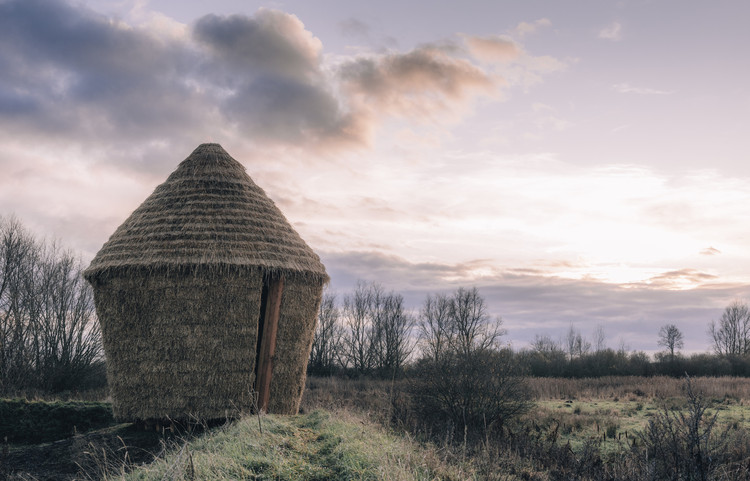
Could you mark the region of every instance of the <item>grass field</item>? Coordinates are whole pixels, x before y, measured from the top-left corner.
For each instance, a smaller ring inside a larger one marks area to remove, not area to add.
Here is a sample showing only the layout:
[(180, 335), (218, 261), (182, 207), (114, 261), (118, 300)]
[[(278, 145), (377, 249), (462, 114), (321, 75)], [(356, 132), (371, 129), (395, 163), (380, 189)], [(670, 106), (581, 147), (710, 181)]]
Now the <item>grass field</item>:
[[(579, 468), (576, 463), (599, 459), (608, 464), (643, 439), (638, 435), (652, 419), (666, 412), (677, 412), (685, 407), (684, 380), (667, 378), (530, 379), (528, 384), (535, 407), (510, 428), (517, 440), (525, 435), (526, 445), (507, 439), (471, 447), (420, 441), (419, 432), (391, 422), (400, 386), (398, 382), (310, 377), (304, 397), (300, 416), (272, 416), (250, 417), (194, 437), (147, 438), (145, 442), (123, 426), (113, 426), (61, 441), (33, 446), (11, 446), (8, 461), (17, 460), (29, 479), (115, 479), (131, 480), (224, 479), (312, 480), (363, 479), (424, 480), (430, 479), (547, 480)], [(750, 422), (750, 379), (729, 378), (695, 378), (692, 385), (703, 394), (709, 407), (708, 415), (718, 414), (719, 426), (747, 426)], [(157, 454), (155, 462), (136, 468), (132, 462), (139, 452), (142, 463)], [(56, 467), (67, 467), (64, 475), (49, 477)], [(73, 452), (78, 453), (75, 460), (61, 458)], [(36, 465), (43, 468), (36, 477), (33, 470)], [(76, 465), (86, 469), (75, 474)]]
[[(549, 432), (557, 428), (560, 442), (569, 443), (574, 450), (579, 449), (586, 440), (597, 440), (604, 453), (611, 453), (620, 449), (626, 444), (631, 445), (638, 442), (637, 433), (645, 428), (652, 417), (665, 408), (672, 409), (684, 407), (684, 400), (672, 398), (661, 400), (657, 399), (629, 400), (598, 400), (594, 399), (573, 401), (548, 400), (538, 401), (533, 413), (528, 419), (535, 428)], [(746, 425), (750, 420), (750, 404), (740, 401), (720, 401), (711, 403), (707, 414), (717, 414), (719, 425), (734, 424)]]
[[(530, 385), (537, 404), (526, 420), (536, 429), (551, 433), (556, 429), (561, 443), (569, 443), (574, 450), (579, 448), (588, 440), (598, 440), (603, 453), (611, 453), (638, 441), (637, 432), (644, 429), (652, 417), (659, 411), (685, 408), (684, 380), (665, 377), (642, 378), (638, 377), (610, 377), (591, 379), (560, 379), (536, 378), (530, 380)], [(734, 424), (747, 425), (750, 420), (750, 379), (724, 377), (720, 378), (696, 378), (692, 380), (694, 386), (707, 400), (710, 414), (717, 414), (720, 425)]]

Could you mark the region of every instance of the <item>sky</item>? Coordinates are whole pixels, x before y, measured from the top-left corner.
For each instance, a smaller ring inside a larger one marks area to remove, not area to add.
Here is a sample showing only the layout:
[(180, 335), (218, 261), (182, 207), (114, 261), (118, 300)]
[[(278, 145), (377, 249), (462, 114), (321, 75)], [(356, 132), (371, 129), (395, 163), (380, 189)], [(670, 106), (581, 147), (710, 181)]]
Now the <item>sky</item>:
[(750, 63), (743, 59), (750, 40), (750, 4), (744, 0), (523, 1), (405, 1), (91, 0), (0, 0), (0, 216), (14, 215), (39, 236), (60, 241), (88, 263), (113, 231), (202, 142), (218, 142), (242, 164), (325, 263), (332, 280), (329, 289), (343, 297), (360, 279), (402, 294), (416, 314), (426, 295), (475, 285), (508, 331), (505, 341), (523, 349), (539, 334), (561, 339), (572, 325), (586, 337), (602, 327), (609, 347), (656, 352), (659, 327), (672, 322), (685, 334), (685, 352), (709, 350), (708, 326), (731, 301), (750, 299), (750, 158)]

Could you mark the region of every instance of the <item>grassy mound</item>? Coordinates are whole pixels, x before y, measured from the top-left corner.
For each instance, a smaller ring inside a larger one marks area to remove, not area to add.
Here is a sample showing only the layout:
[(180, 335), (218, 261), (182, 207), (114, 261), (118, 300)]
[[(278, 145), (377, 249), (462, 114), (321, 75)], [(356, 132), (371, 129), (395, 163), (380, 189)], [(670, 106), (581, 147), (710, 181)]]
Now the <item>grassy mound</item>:
[(221, 480), (250, 479), (267, 480), (404, 480), (467, 479), (467, 473), (452, 472), (435, 457), (433, 452), (424, 450), (407, 440), (386, 434), (380, 429), (349, 415), (333, 415), (325, 411), (316, 411), (310, 414), (295, 416), (265, 416), (261, 418), (262, 434), (256, 418), (248, 417), (237, 423), (217, 430), (174, 449), (170, 454), (155, 462), (124, 475), (123, 480), (202, 479)]
[(108, 403), (75, 401), (61, 402), (30, 401), (18, 399), (14, 400), (0, 400), (0, 441), (7, 437), (7, 442), (14, 444), (34, 444), (53, 441), (72, 436), (75, 432), (80, 433), (110, 425), (114, 422), (111, 407)]

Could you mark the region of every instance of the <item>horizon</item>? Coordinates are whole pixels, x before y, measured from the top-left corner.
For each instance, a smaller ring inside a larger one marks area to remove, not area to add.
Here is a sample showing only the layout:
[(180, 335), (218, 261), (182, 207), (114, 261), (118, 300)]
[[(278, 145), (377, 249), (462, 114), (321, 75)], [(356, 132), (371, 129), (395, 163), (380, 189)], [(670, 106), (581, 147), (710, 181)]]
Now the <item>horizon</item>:
[(14, 215), (37, 236), (61, 241), (88, 262), (113, 232), (198, 144), (216, 141), (238, 160), (321, 258), (331, 278), (330, 289), (343, 296), (361, 279), (403, 295), (409, 308), (417, 311), (427, 294), (477, 286), (493, 316), (500, 316), (514, 349), (527, 347), (537, 334), (561, 339), (571, 324), (587, 338), (601, 325), (609, 347), (656, 353), (659, 327), (674, 323), (685, 335), (684, 353), (710, 352), (708, 327), (733, 300), (749, 298), (750, 256), (742, 243), (750, 238), (750, 195), (749, 137), (750, 69), (740, 58), (750, 34), (743, 26), (750, 4), (736, 0), (713, 6), (697, 1), (576, 2), (576, 9), (551, 1), (509, 6), (470, 0), (459, 9), (452, 2), (352, 4), (342, 0), (277, 2), (222, 0), (211, 3), (168, 0), (0, 0), (0, 170), (0, 216)]

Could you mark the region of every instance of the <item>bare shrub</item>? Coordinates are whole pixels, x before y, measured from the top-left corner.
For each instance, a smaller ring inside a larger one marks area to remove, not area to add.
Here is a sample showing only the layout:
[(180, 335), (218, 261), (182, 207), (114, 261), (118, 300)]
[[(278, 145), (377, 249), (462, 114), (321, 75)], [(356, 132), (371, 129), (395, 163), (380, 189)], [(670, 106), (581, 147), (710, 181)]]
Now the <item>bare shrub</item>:
[(694, 388), (689, 377), (685, 379), (684, 387), (687, 403), (685, 410), (671, 410), (666, 406), (652, 418), (647, 428), (640, 436), (657, 479), (667, 479), (677, 481), (704, 481), (715, 479), (720, 467), (724, 471), (747, 465), (750, 460), (750, 439), (745, 431), (730, 425), (721, 430), (717, 428), (717, 414), (708, 414), (708, 403)]
[(436, 435), (452, 431), (454, 439), (460, 441), (470, 437), (479, 440), (492, 432), (499, 431), (506, 422), (526, 412), (530, 407), (528, 392), (523, 379), (516, 370), (510, 352), (485, 349), (480, 349), (465, 355), (453, 354), (445, 357), (439, 362), (425, 360), (417, 364), (410, 387), (412, 411), (424, 426), (430, 426)]
[(499, 339), (504, 332), (501, 327), (501, 320), (489, 318), (484, 300), (476, 288), (468, 289), (460, 288), (451, 296), (428, 296), (422, 309), (420, 322), (423, 356), (416, 364), (410, 377), (409, 394), (411, 412), (421, 426), (429, 426), (432, 435), (446, 433), (456, 441), (485, 438), (489, 433), (499, 430), (506, 421), (523, 413), (530, 407), (528, 394), (511, 349), (498, 349)]

